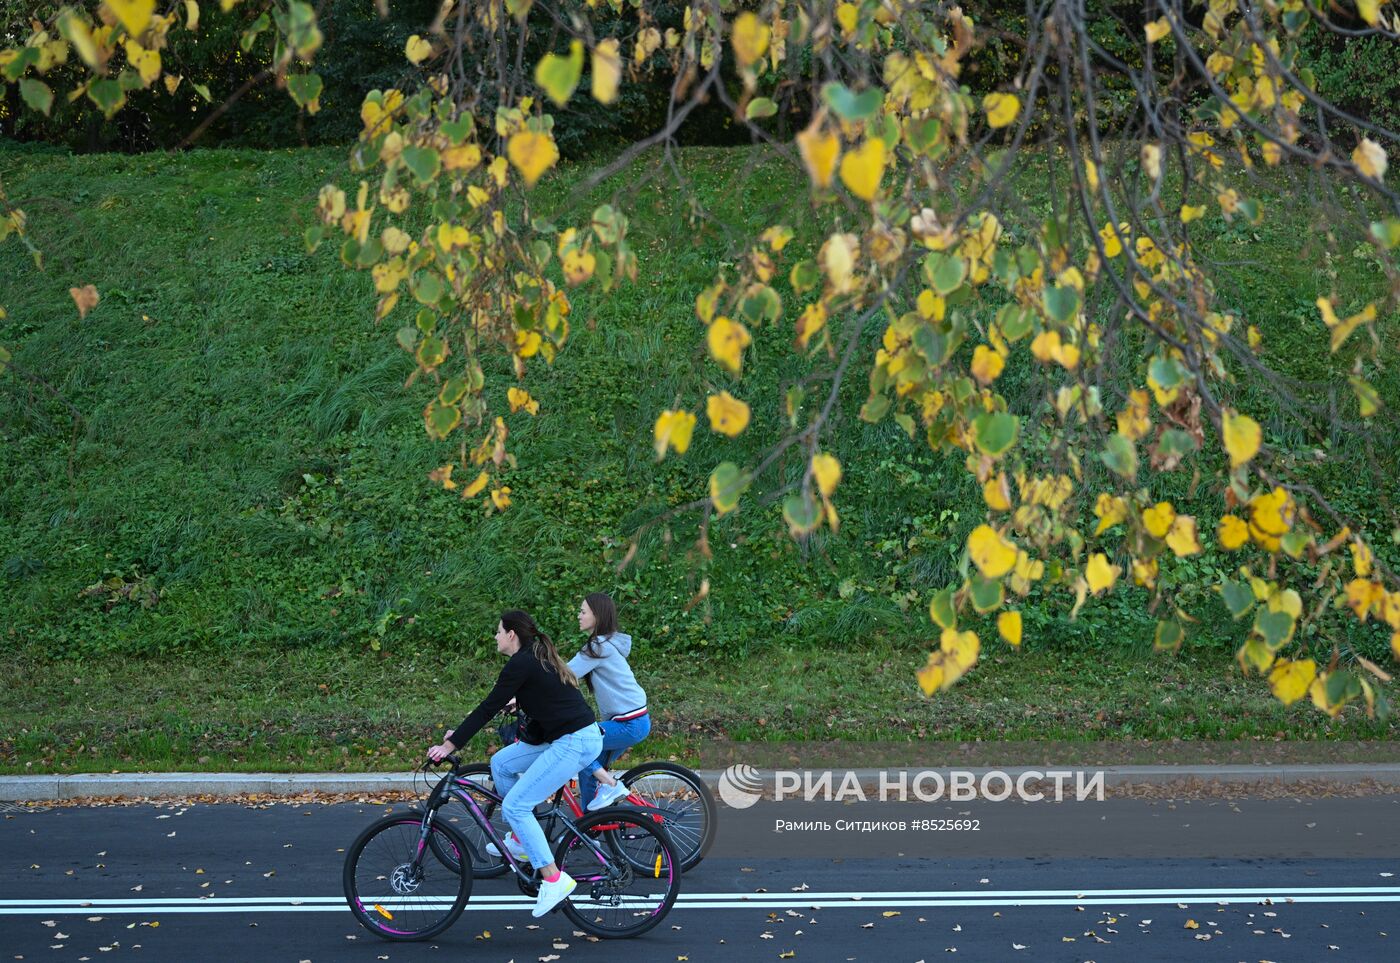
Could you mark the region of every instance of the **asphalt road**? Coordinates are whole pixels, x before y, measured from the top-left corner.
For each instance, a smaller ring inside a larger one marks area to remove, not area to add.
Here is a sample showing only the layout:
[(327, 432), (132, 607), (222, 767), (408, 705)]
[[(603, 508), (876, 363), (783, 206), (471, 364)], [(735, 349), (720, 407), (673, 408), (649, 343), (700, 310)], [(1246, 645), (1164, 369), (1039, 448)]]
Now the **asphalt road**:
[[(65, 808), (6, 816), (0, 824), (0, 963), (7, 960), (253, 961), (257, 963), (394, 960), (573, 961), (930, 961), (951, 955), (970, 960), (1383, 960), (1400, 958), (1400, 796), (1383, 798), (1176, 803), (1120, 801), (973, 807), (985, 834), (911, 831), (864, 848), (860, 831), (773, 832), (774, 819), (830, 820), (803, 804), (762, 804), (742, 813), (721, 808), (722, 834), (711, 857), (686, 877), (680, 901), (663, 923), (645, 937), (622, 943), (590, 943), (559, 913), (536, 924), (511, 880), (478, 881), (466, 912), (449, 932), (427, 944), (389, 944), (358, 927), (339, 894), (342, 850), (365, 824), (394, 807), (365, 805), (244, 807), (234, 806)], [(1005, 853), (1008, 835), (1016, 841), (1018, 856)]]

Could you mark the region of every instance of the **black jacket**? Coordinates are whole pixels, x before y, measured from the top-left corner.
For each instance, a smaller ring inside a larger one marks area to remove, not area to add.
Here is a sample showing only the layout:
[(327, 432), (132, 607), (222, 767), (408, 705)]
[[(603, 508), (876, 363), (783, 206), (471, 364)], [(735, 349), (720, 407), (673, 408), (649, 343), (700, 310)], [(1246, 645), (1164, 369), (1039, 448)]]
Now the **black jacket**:
[(531, 733), (546, 742), (551, 742), (596, 722), (596, 717), (579, 689), (562, 681), (551, 668), (547, 667), (533, 655), (533, 645), (524, 645), (506, 663), (490, 693), (481, 702), (448, 737), (455, 746), (462, 747), (514, 697), (521, 708), (532, 720)]

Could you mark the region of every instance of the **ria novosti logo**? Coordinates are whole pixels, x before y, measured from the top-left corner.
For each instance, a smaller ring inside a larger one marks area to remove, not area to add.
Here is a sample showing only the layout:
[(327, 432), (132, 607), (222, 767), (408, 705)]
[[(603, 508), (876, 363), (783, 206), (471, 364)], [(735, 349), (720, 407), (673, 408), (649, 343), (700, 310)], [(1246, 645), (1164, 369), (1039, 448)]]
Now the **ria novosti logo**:
[(760, 771), (746, 764), (735, 764), (724, 770), (718, 780), (718, 794), (727, 806), (736, 809), (746, 809), (754, 805), (759, 799), (762, 793), (763, 779)]

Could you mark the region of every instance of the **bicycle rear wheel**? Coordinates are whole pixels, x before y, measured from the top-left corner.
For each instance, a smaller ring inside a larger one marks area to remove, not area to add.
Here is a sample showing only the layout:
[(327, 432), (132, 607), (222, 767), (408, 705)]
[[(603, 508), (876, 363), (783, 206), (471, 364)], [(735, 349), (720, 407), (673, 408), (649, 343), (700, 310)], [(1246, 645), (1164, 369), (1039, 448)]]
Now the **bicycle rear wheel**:
[(555, 860), (559, 868), (574, 878), (578, 886), (562, 906), (569, 919), (588, 934), (607, 939), (635, 937), (655, 927), (672, 908), (679, 892), (681, 878), (680, 857), (662, 825), (636, 807), (612, 807), (585, 815), (556, 844)]
[(697, 774), (685, 767), (669, 762), (648, 762), (634, 767), (622, 775), (621, 780), (644, 807), (657, 810), (680, 857), (682, 871), (689, 871), (699, 864), (708, 853), (714, 841), (716, 831), (717, 807), (711, 790)]
[(437, 857), (436, 852), (467, 851), (467, 841), (452, 827), (436, 822), (429, 829), (430, 846), (422, 837), (422, 813), (413, 812), (390, 816), (366, 828), (348, 849), (343, 871), (343, 884), (346, 901), (357, 920), (374, 934), (389, 941), (408, 941), (429, 939), (448, 929), (461, 914), (472, 890), (472, 874), (463, 871), (460, 862), (451, 867)]

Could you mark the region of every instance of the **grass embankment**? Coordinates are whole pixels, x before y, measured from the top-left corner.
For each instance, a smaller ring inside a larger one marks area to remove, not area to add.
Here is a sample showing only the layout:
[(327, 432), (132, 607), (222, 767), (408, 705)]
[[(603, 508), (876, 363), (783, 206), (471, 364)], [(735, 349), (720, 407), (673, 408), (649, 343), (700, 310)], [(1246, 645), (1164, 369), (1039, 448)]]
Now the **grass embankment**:
[[(374, 326), (368, 277), (344, 271), (330, 249), (307, 256), (298, 238), (317, 186), (343, 169), (339, 150), (118, 157), (0, 151), (0, 173), (48, 257), (48, 272), (34, 275), (16, 244), (0, 248), (3, 305), (0, 341), (82, 415), (27, 379), (0, 377), (0, 586), (7, 623), (0, 638), (11, 681), (0, 695), (3, 769), (168, 767), (301, 768), (404, 764), (427, 734), (456, 721), (489, 672), (489, 638), (500, 606), (524, 605), (562, 637), (582, 593), (611, 588), (639, 641), (638, 662), (662, 713), (655, 750), (691, 754), (708, 738), (1112, 739), (1379, 738), (1395, 732), (1349, 713), (1333, 722), (1301, 705), (1286, 711), (1231, 666), (1242, 628), (1210, 609), (1178, 657), (1151, 655), (1152, 618), (1132, 592), (1090, 605), (1072, 622), (1063, 594), (1027, 599), (1024, 653), (989, 642), (990, 663), (936, 702), (918, 699), (910, 678), (931, 633), (924, 610), (929, 594), (953, 580), (962, 543), (984, 508), (957, 460), (911, 445), (894, 425), (865, 426), (853, 416), (866, 392), (862, 374), (849, 378), (829, 445), (843, 456), (842, 533), (800, 549), (784, 535), (775, 508), (742, 512), (713, 529), (712, 602), (685, 611), (696, 581), (685, 547), (695, 520), (680, 520), (671, 550), (655, 539), (621, 578), (613, 572), (636, 525), (699, 493), (715, 461), (750, 463), (780, 430), (775, 417), (791, 338), (786, 326), (757, 331), (739, 393), (755, 405), (755, 425), (734, 442), (700, 430), (689, 455), (654, 464), (649, 429), (660, 408), (701, 403), (714, 368), (703, 365), (692, 301), (726, 251), (726, 237), (708, 221), (690, 222), (674, 190), (651, 183), (626, 196), (642, 278), (607, 297), (579, 294), (570, 344), (552, 369), (535, 374), (541, 418), (511, 417), (513, 510), (491, 517), (422, 481), (449, 453), (421, 432), (422, 390), (401, 388), (412, 365), (392, 343), (396, 317)], [(1197, 223), (1234, 304), (1265, 332), (1269, 363), (1297, 378), (1350, 369), (1350, 353), (1331, 358), (1312, 301), (1336, 288), (1361, 301), (1379, 277), (1361, 256), (1322, 263), (1305, 207), (1285, 203), (1297, 185), (1278, 180), (1262, 227), (1246, 230), (1211, 217)], [(689, 150), (680, 157), (697, 193), (724, 220), (754, 231), (776, 221), (800, 181), (768, 162), (738, 178), (755, 157), (747, 151)], [(1343, 467), (1345, 444), (1293, 436), (1266, 416), (1266, 426), (1349, 511), (1382, 518), (1376, 490)], [(67, 288), (94, 282), (102, 304), (79, 321)], [(1384, 634), (1362, 629), (1348, 640), (1381, 661)], [(566, 192), (568, 172), (540, 186), (542, 208)], [(129, 588), (85, 596), (82, 591), (106, 578)], [(1219, 571), (1203, 560), (1187, 576), (1204, 581)], [(1030, 370), (1002, 376), (1034, 388)]]

